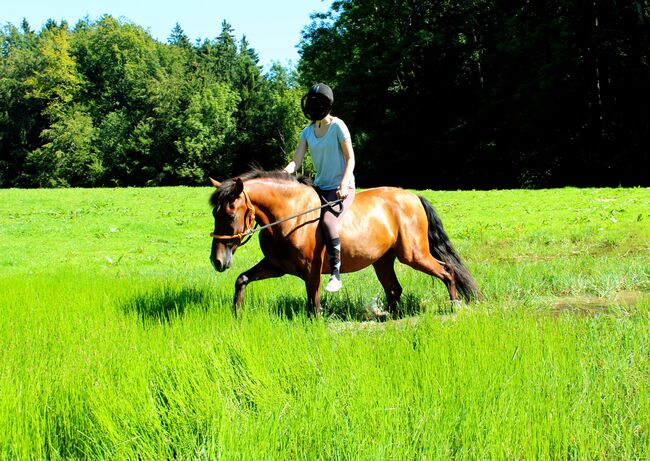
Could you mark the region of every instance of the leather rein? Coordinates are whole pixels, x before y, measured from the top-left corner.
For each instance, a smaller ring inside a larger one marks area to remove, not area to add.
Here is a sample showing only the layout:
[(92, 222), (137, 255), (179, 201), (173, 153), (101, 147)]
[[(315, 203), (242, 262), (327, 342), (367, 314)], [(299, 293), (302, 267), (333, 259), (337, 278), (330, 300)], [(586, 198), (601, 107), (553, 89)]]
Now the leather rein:
[(230, 235), (219, 235), (211, 232), (210, 235), (213, 239), (220, 241), (226, 241), (237, 240), (239, 241), (238, 245), (241, 246), (249, 241), (253, 234), (303, 215), (319, 210), (326, 207), (340, 203), (345, 199), (337, 199), (330, 202), (327, 202), (320, 206), (309, 209), (288, 217), (260, 227), (255, 227), (255, 209), (245, 188), (242, 192), (245, 199), (247, 208), (244, 217), (244, 231), (242, 232)]

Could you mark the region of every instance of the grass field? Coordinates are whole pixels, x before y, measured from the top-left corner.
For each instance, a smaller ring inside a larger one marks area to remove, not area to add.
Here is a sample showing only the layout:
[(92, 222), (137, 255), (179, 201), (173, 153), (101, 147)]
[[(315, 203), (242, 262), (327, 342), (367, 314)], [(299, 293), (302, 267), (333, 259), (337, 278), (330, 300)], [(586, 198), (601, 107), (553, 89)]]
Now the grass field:
[(307, 319), (302, 281), (289, 277), (250, 284), (242, 318), (231, 317), (234, 278), (261, 258), (256, 239), (237, 251), (231, 271), (217, 275), (208, 263), (211, 223), (208, 188), (158, 188), (154, 189), (0, 190), (0, 459), (311, 459), (388, 460), (459, 459), (650, 459), (650, 189), (563, 189), (559, 190), (420, 192), (435, 205), (452, 241), (485, 293), (485, 300), (451, 313), (443, 284), (398, 264), (398, 275), (406, 293), (400, 315), (384, 323), (364, 321), (372, 304), (381, 304), (383, 292), (371, 269), (345, 276), (343, 292), (323, 298), (325, 318), (318, 322)]

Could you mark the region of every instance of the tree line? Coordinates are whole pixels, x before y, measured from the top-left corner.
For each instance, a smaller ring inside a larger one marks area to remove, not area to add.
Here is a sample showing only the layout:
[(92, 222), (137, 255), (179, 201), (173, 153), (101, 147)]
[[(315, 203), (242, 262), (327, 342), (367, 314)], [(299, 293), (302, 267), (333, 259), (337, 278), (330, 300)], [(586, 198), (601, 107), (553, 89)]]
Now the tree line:
[(50, 21), (37, 33), (24, 20), (20, 27), (6, 25), (0, 35), (0, 187), (130, 186), (206, 184), (208, 175), (223, 178), (253, 162), (268, 168), (282, 163), (302, 124), (295, 72), (276, 64), (263, 75), (256, 53), (244, 37), (237, 41), (231, 26), (225, 21), (219, 36), (193, 44), (178, 24), (171, 33), (167, 43), (158, 43), (140, 26), (105, 16), (96, 21), (83, 20), (71, 28), (65, 23)]
[(377, 183), (393, 183), (421, 188), (458, 188), (580, 186), (650, 184), (650, 2), (646, 0), (558, 0), (535, 2), (515, 0), (335, 0), (329, 12), (316, 16), (303, 37), (299, 70), (303, 81), (329, 81), (335, 89), (335, 108), (354, 130), (361, 171)]
[(252, 162), (269, 169), (283, 166), (295, 147), (299, 131), (307, 123), (300, 111), (300, 98), (310, 84), (325, 81), (335, 90), (334, 113), (344, 119), (352, 131), (360, 187), (388, 184), (420, 188), (460, 188), (649, 185), (650, 147), (650, 8), (648, 0), (598, 2), (574, 0), (531, 2), (492, 0), (335, 0), (327, 13), (316, 14), (302, 32), (297, 68), (275, 64), (265, 73), (245, 36), (238, 40), (226, 21), (215, 38), (191, 42), (178, 24), (165, 44), (155, 40), (141, 26), (107, 16), (70, 25), (49, 21), (37, 33), (26, 23), (4, 26), (0, 32), (0, 187), (203, 185), (208, 175), (224, 178), (246, 170)]

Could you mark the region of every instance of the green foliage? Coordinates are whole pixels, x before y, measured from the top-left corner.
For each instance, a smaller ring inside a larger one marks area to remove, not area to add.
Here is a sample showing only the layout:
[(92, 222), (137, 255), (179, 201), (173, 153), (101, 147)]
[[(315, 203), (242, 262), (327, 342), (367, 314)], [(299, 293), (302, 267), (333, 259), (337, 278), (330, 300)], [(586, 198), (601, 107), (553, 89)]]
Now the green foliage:
[(281, 166), (297, 135), (298, 99), (286, 95), (295, 91), (295, 76), (288, 70), (275, 68), (273, 77), (262, 75), (257, 56), (244, 37), (238, 42), (231, 26), (225, 21), (217, 38), (192, 46), (179, 24), (172, 31), (168, 44), (158, 43), (140, 26), (105, 15), (96, 22), (82, 20), (71, 31), (65, 23), (59, 25), (50, 20), (38, 34), (31, 31), (26, 23), (21, 30), (7, 24), (0, 36), (0, 103), (0, 186), (67, 186), (203, 184), (208, 176), (225, 177), (255, 161), (269, 168)]
[(96, 149), (97, 131), (93, 124), (92, 118), (83, 111), (74, 108), (57, 116), (57, 120), (48, 128), (43, 131), (42, 136), (46, 142), (43, 146), (31, 152), (27, 156), (25, 164), (27, 172), (34, 171), (33, 176), (22, 178), (24, 183), (37, 185), (41, 187), (58, 187), (62, 186), (87, 187), (95, 185), (103, 173), (103, 167)]
[(187, 36), (182, 28), (178, 22), (176, 24), (172, 31), (168, 40), (168, 43), (175, 46), (186, 49), (191, 49), (192, 47), (191, 43), (188, 36)]
[(232, 116), (237, 107), (238, 97), (228, 86), (221, 84), (214, 84), (199, 93), (192, 95), (182, 121), (178, 139), (175, 143), (178, 150), (178, 155), (169, 167), (181, 183), (199, 183), (205, 180), (205, 171), (209, 169), (217, 169), (217, 171), (232, 171), (232, 160), (224, 149), (225, 141), (227, 137), (232, 135), (235, 129), (235, 121)]
[[(272, 66), (267, 78), (269, 86), (267, 90), (268, 98), (266, 106), (269, 110), (264, 113), (265, 121), (272, 131), (269, 135), (269, 150), (277, 153), (273, 160), (275, 164), (286, 164), (292, 159), (299, 133), (304, 127), (304, 116), (300, 108), (300, 100), (305, 92), (298, 86), (296, 73), (289, 70), (276, 63)], [(313, 174), (313, 166), (308, 155), (303, 163), (303, 174), (309, 175)]]
[[(297, 70), (276, 64), (263, 75), (254, 47), (225, 20), (213, 37), (192, 44), (179, 23), (174, 26), (166, 43), (156, 42), (142, 26), (108, 16), (80, 21), (74, 28), (49, 20), (40, 31), (32, 31), (26, 21), (18, 27), (8, 24), (0, 29), (0, 187), (78, 184), (102, 186), (202, 184), (207, 176), (225, 178), (239, 173), (255, 163), (268, 169), (283, 166), (291, 155), (304, 120), (298, 104), (305, 87), (321, 80), (335, 89), (334, 113), (344, 119), (353, 133), (359, 185), (395, 184), (407, 187), (465, 188), (647, 185), (650, 144), (650, 26), (648, 1), (582, 3), (576, 0), (516, 4), (483, 0), (461, 0), (454, 2), (398, 0), (337, 0), (303, 30)], [(56, 157), (84, 159), (75, 162), (83, 171), (55, 173)], [(93, 146), (70, 145), (83, 126), (93, 127)]]
[(46, 28), (39, 36), (37, 42), (37, 68), (33, 70), (33, 74), (24, 81), (27, 89), (26, 97), (39, 99), (45, 101), (46, 107), (44, 111), (50, 120), (56, 120), (59, 112), (63, 110), (65, 106), (75, 100), (82, 84), (82, 78), (78, 75), (75, 58), (70, 54), (71, 50), (70, 35), (66, 26), (58, 27)]
[(506, 2), (463, 0), (457, 2), (390, 0), (345, 0), (332, 2), (331, 12), (315, 16), (311, 25), (302, 32), (300, 71), (303, 85), (325, 80), (334, 87), (336, 98), (334, 108), (350, 126), (356, 135), (360, 177), (364, 184), (394, 183), (417, 187), (458, 188), (569, 185), (591, 185), (648, 184), (648, 176), (640, 172), (638, 165), (650, 165), (650, 118), (647, 107), (650, 96), (650, 27), (648, 2), (607, 3), (564, 0), (557, 2)]
[(44, 101), (24, 97), (28, 92), (26, 81), (35, 71), (39, 63), (35, 34), (29, 29), (29, 25), (24, 21), (22, 31), (10, 25), (5, 26), (0, 33), (0, 47), (2, 51), (0, 64), (0, 186), (17, 185), (16, 179), (24, 170), (24, 161), (26, 154), (40, 144), (40, 134), (46, 123), (42, 114), (45, 108)]

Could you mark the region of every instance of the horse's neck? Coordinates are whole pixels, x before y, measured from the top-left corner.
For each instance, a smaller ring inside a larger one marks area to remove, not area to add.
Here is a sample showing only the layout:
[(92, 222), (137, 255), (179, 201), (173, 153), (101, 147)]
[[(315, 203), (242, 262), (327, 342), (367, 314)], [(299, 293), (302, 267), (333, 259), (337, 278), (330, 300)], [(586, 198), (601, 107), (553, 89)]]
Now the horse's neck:
[(274, 182), (262, 179), (247, 181), (246, 186), (250, 198), (257, 210), (257, 214), (264, 225), (274, 222), (304, 211), (309, 208), (318, 205), (317, 197), (314, 205), (315, 194), (310, 194), (310, 188), (305, 185), (293, 182)]

